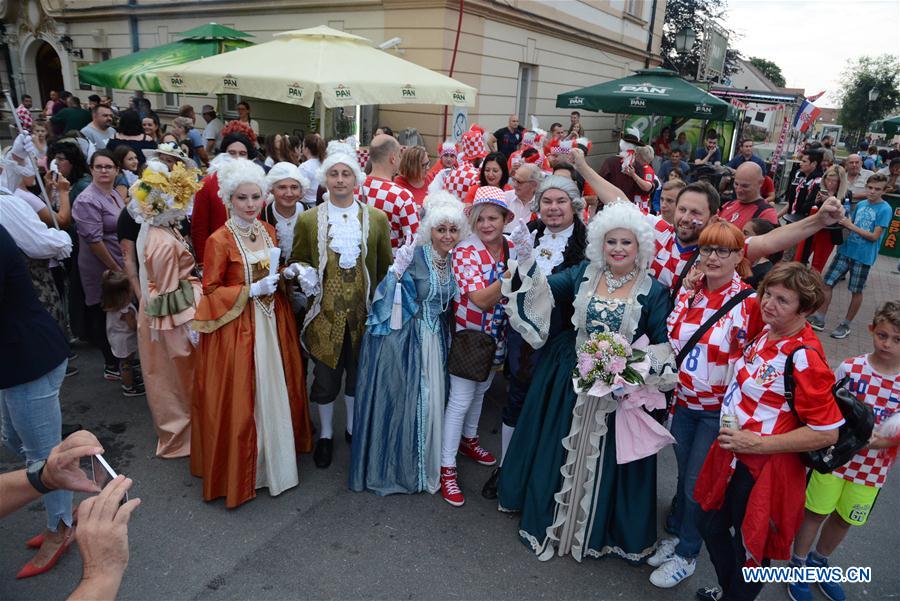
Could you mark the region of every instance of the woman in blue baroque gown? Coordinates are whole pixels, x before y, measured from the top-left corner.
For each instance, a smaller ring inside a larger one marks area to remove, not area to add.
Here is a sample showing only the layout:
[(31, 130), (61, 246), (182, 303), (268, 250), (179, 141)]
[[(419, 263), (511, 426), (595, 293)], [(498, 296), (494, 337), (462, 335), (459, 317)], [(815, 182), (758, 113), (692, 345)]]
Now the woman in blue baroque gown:
[(462, 203), (447, 192), (436, 192), (426, 198), (417, 241), (410, 241), (398, 250), (394, 263), (376, 291), (360, 352), (349, 485), (353, 491), (369, 490), (380, 495), (399, 493), (436, 492), (440, 487), (440, 459), (442, 422), (448, 383), (446, 361), (449, 336), (449, 319), (456, 287), (450, 263), (452, 249), (468, 230)]
[[(655, 248), (651, 225), (633, 204), (619, 200), (607, 205), (588, 226), (587, 261), (546, 278), (523, 253), (503, 284), (511, 324), (535, 349), (550, 340), (534, 376), (501, 473), (499, 488), (500, 511), (521, 511), (519, 535), (541, 560), (570, 553), (576, 560), (612, 554), (638, 564), (653, 552), (656, 539), (656, 452), (668, 434), (644, 411), (659, 407), (659, 390), (671, 389), (675, 384), (674, 359), (667, 340), (666, 319), (671, 307), (667, 290), (646, 271)], [(652, 369), (640, 394), (622, 397), (612, 394), (600, 397), (575, 392), (573, 380), (577, 348), (596, 332), (620, 333), (632, 343), (647, 336)], [(574, 315), (561, 331), (550, 332), (551, 317), (565, 306), (574, 307)], [(607, 189), (598, 193), (623, 198), (619, 189), (605, 182)], [(638, 401), (646, 390), (652, 391), (654, 403)], [(516, 247), (529, 241), (513, 236)]]

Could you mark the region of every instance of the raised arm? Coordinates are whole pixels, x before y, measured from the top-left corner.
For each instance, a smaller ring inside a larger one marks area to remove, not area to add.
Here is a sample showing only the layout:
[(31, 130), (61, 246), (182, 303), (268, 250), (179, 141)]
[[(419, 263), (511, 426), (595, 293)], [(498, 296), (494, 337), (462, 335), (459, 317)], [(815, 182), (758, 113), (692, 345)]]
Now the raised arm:
[(595, 191), (599, 201), (604, 204), (608, 204), (618, 199), (628, 199), (623, 191), (602, 177), (587, 164), (584, 154), (581, 149), (575, 148), (570, 151), (570, 156), (576, 169)]
[(758, 259), (784, 250), (810, 237), (824, 227), (838, 223), (844, 216), (843, 208), (839, 200), (834, 197), (829, 197), (822, 205), (816, 214), (805, 218), (799, 221), (779, 227), (764, 235), (751, 237), (748, 241), (747, 257), (751, 263)]

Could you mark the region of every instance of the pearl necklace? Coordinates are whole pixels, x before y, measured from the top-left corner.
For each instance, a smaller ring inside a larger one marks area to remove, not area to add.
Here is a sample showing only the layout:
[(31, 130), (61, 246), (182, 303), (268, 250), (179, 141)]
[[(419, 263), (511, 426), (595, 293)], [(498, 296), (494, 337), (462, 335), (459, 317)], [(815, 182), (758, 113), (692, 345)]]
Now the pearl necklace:
[(256, 242), (259, 228), (259, 222), (255, 221), (245, 227), (238, 224), (236, 220), (232, 217), (231, 223), (233, 228), (241, 237), (248, 238), (252, 242)]
[(616, 278), (609, 269), (605, 269), (604, 273), (606, 281), (606, 287), (610, 295), (633, 279), (635, 277), (637, 270), (635, 266), (631, 271), (620, 278)]

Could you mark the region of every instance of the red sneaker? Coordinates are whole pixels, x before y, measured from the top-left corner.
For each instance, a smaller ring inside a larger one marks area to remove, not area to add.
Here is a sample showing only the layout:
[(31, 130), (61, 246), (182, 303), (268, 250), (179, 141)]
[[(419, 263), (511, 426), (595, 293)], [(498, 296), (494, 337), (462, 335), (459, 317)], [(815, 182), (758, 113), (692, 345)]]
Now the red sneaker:
[(457, 472), (455, 468), (451, 467), (441, 467), (441, 473), (440, 477), (441, 487), (441, 493), (444, 500), (453, 506), (458, 507), (463, 505), (465, 501), (464, 495), (458, 485), (457, 478)]
[(463, 437), (460, 444), (459, 451), (462, 454), (474, 460), (478, 463), (485, 466), (492, 466), (496, 464), (497, 460), (489, 451), (480, 446), (478, 437), (470, 438)]

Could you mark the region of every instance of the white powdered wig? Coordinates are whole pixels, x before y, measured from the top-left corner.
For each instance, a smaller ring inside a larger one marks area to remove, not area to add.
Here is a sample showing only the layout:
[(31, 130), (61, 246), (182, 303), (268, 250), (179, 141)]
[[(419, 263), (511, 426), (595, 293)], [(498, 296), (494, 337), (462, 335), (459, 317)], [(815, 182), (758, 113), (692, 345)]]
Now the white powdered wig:
[(235, 159), (220, 166), (217, 173), (219, 188), (219, 196), (227, 208), (231, 208), (231, 197), (236, 189), (242, 184), (250, 183), (259, 187), (263, 197), (268, 193), (269, 187), (264, 170), (258, 164), (246, 159)]
[(604, 207), (589, 224), (587, 236), (588, 244), (585, 255), (592, 262), (604, 267), (606, 263), (604, 251), (604, 241), (608, 232), (615, 229), (625, 229), (634, 233), (638, 246), (637, 265), (639, 269), (647, 269), (655, 253), (655, 240), (653, 227), (649, 219), (632, 203), (620, 199)]
[(334, 165), (341, 164), (347, 165), (353, 172), (356, 178), (356, 187), (361, 186), (365, 180), (365, 176), (360, 167), (356, 152), (348, 143), (333, 140), (327, 144), (326, 157), (319, 169), (318, 176), (319, 182), (324, 183), (326, 180), (326, 174)]
[(469, 226), (464, 211), (465, 205), (456, 198), (452, 193), (445, 191), (435, 191), (428, 194), (425, 198), (419, 224), (417, 243), (423, 245), (431, 241), (431, 230), (444, 223), (456, 225), (459, 229), (461, 240), (469, 236)]

